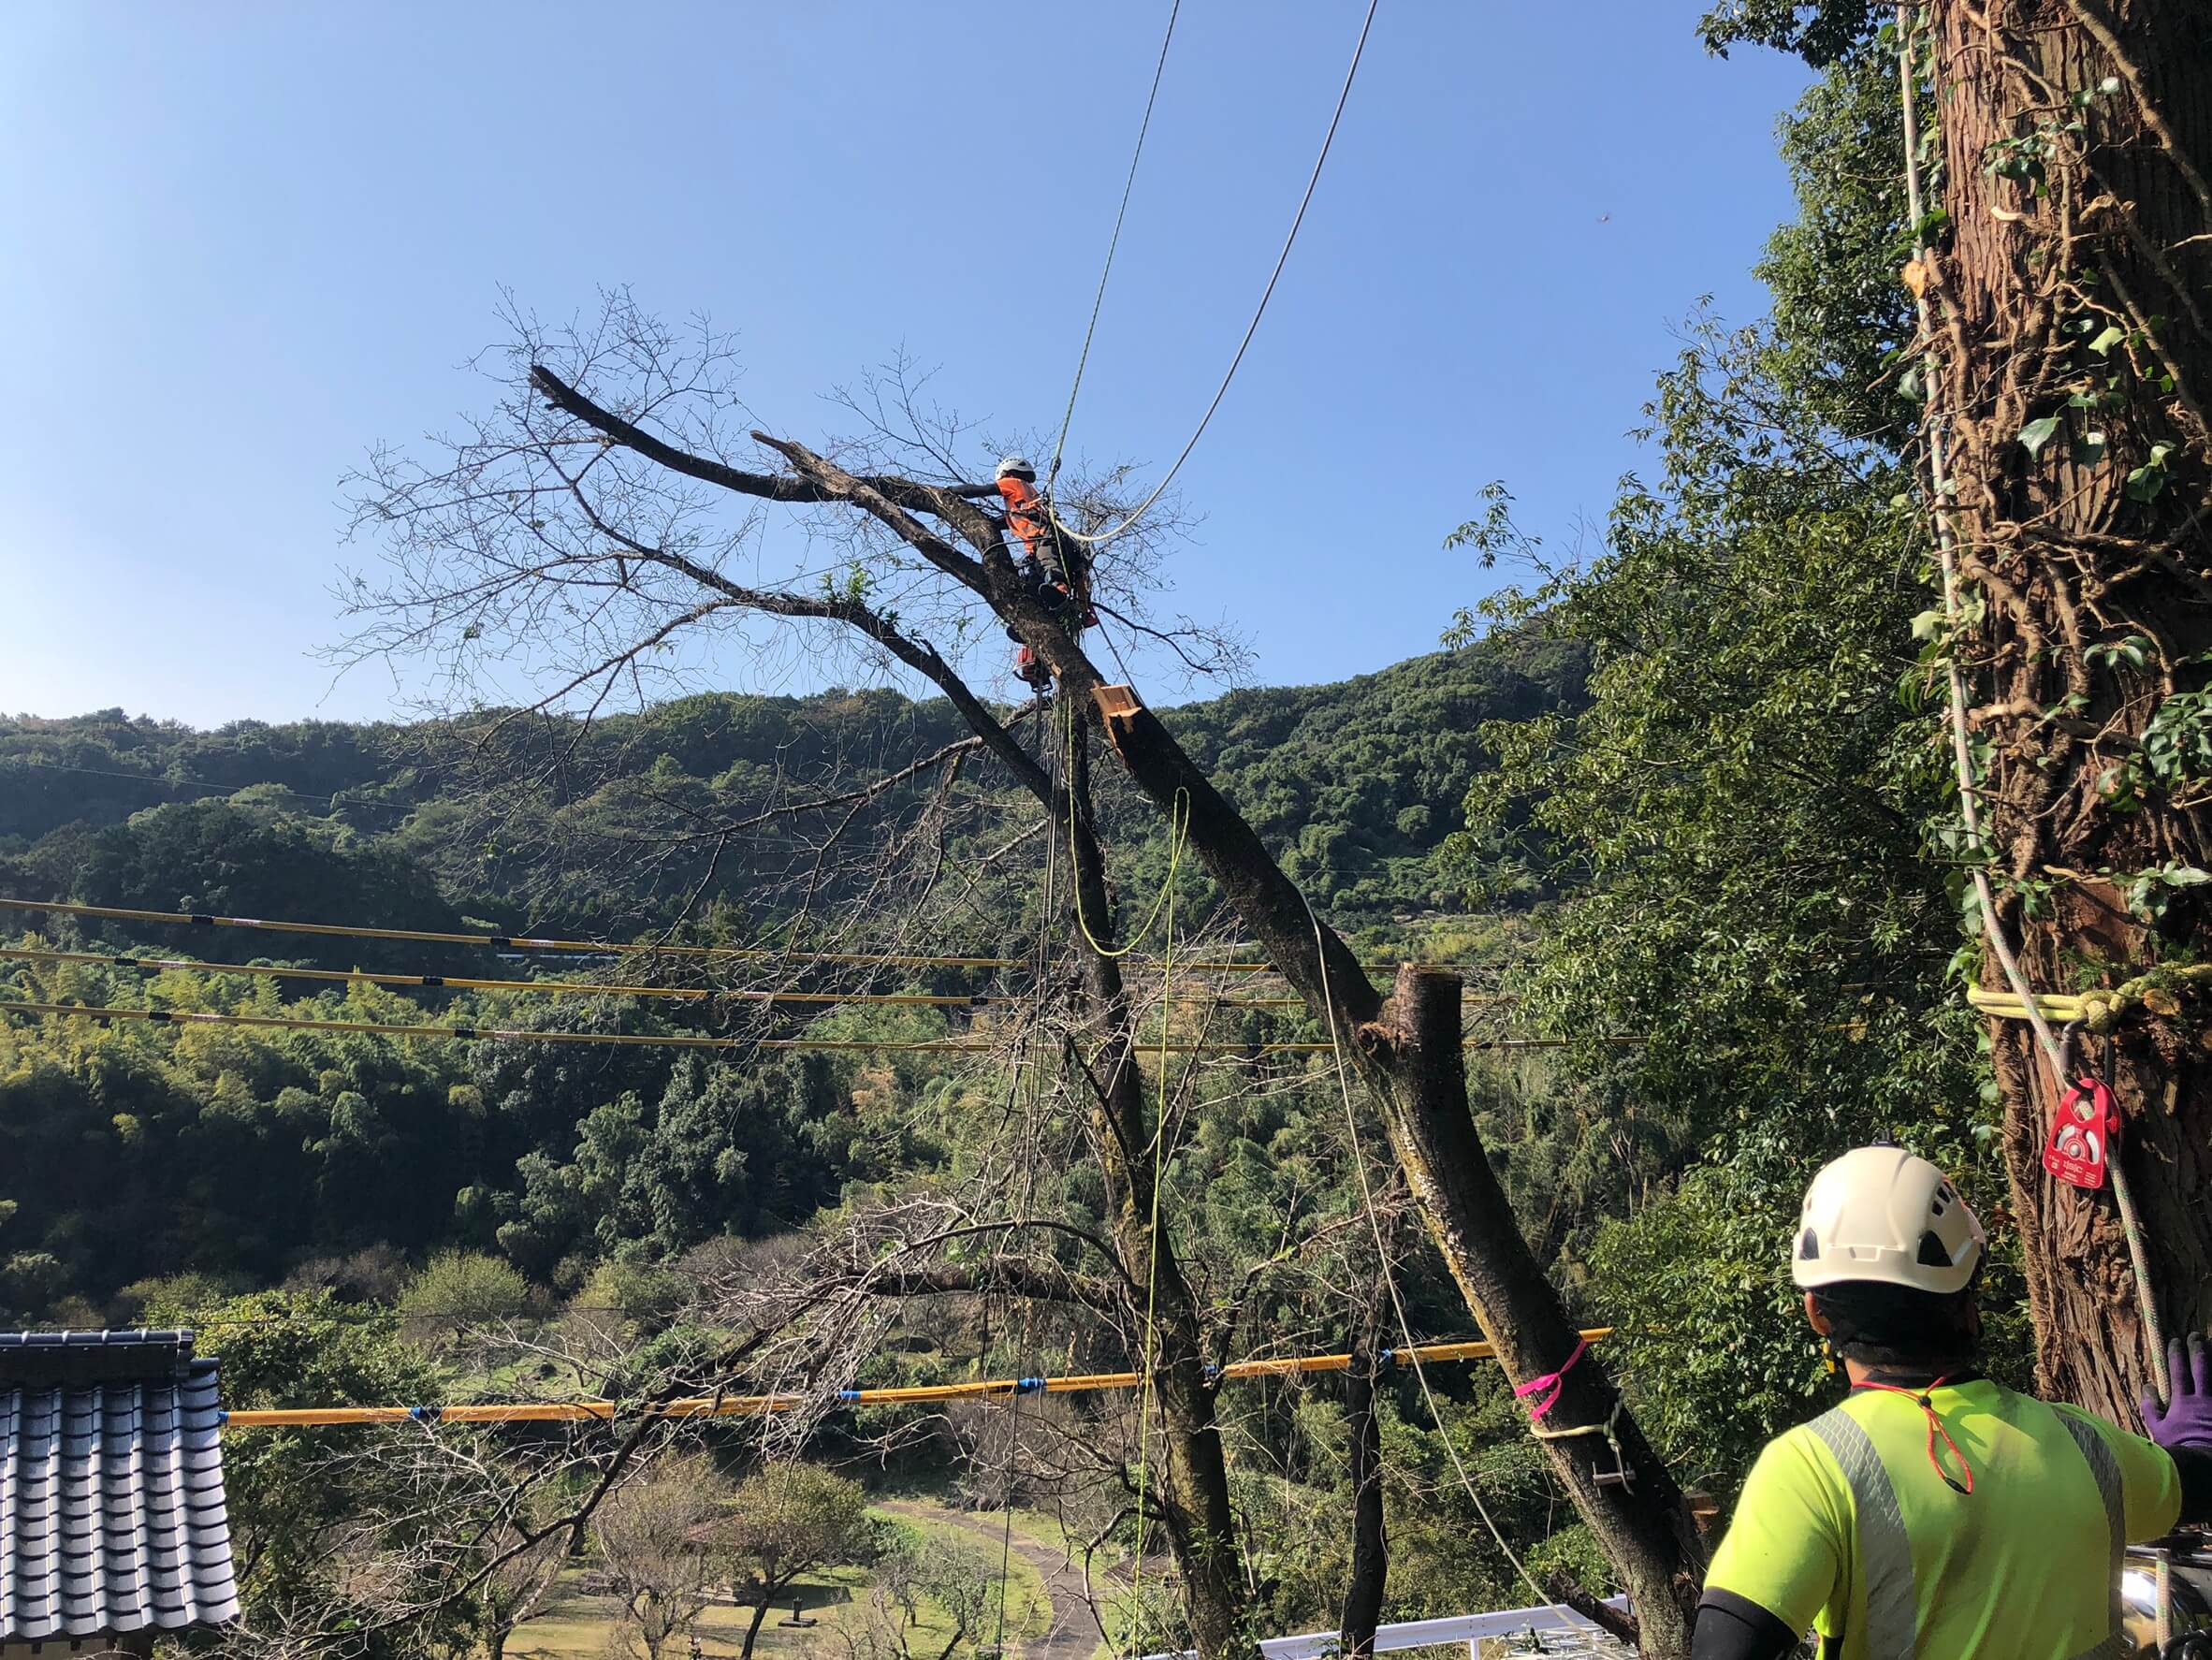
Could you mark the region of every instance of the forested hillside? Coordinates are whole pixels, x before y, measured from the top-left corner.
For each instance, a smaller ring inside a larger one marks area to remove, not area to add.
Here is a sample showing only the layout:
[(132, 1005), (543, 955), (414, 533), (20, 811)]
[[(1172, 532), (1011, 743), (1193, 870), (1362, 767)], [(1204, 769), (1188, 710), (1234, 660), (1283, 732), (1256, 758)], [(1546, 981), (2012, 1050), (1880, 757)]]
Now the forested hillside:
[[(662, 1050), (449, 1043), (294, 1031), (40, 1028), (21, 1018), (0, 1026), (0, 1196), (13, 1211), (0, 1236), (0, 1305), (25, 1318), (93, 1302), (176, 1262), (255, 1284), (380, 1246), (415, 1258), (447, 1244), (500, 1252), (538, 1284), (574, 1288), (602, 1259), (669, 1256), (717, 1235), (793, 1228), (853, 1182), (893, 1180), (937, 1156), (889, 1105), (921, 1091), (930, 1064), (792, 1055), (737, 1062)], [(520, 799), (476, 789), (482, 771), (446, 731), (315, 722), (196, 731), (114, 713), (0, 726), (0, 896), (448, 932), (471, 926), (628, 939), (677, 923), (683, 938), (737, 940), (776, 929), (794, 843), (766, 837), (706, 874), (696, 854), (631, 852), (687, 813), (737, 817), (865, 763), (892, 770), (953, 740), (946, 706), (876, 693), (802, 698), (696, 697), (532, 741), (572, 751)], [(1432, 656), (1339, 686), (1244, 691), (1173, 712), (1173, 723), (1341, 919), (1381, 938), (1452, 902), (1457, 878), (1433, 861), (1484, 757), (1477, 726), (1574, 706), (1581, 692), (1581, 651), (1532, 639)], [(95, 1005), (305, 1014), (358, 1021), (628, 1030), (755, 1030), (693, 1005), (348, 987), (32, 960), (0, 963), (0, 997)], [(601, 972), (465, 948), (89, 921), (24, 910), (5, 919), (18, 943), (492, 979)], [(966, 1031), (943, 1011), (869, 1008), (757, 1027), (762, 1034)], [(1016, 918), (984, 907), (939, 950), (985, 950)], [(980, 994), (1011, 983), (992, 974), (929, 971), (911, 985)], [(978, 766), (979, 812), (995, 818), (993, 781)], [(1142, 815), (1124, 809), (1113, 822), (1158, 840)]]
[[(792, 857), (788, 841), (770, 836), (725, 856), (718, 868), (677, 843), (708, 818), (738, 819), (871, 766), (892, 771), (956, 740), (962, 731), (948, 705), (876, 691), (795, 698), (703, 694), (584, 724), (516, 721), (484, 744), (485, 721), (417, 726), (240, 722), (205, 733), (114, 709), (75, 718), (0, 720), (0, 893), (144, 908), (370, 921), (387, 926), (450, 926), (462, 911), (504, 926), (627, 935), (708, 902), (747, 910)], [(1167, 712), (1170, 723), (1301, 877), (1352, 925), (1385, 923), (1394, 914), (1457, 906), (1457, 889), (1430, 858), (1457, 824), (1460, 802), (1484, 758), (1477, 728), (1577, 705), (1585, 658), (1579, 646), (1528, 636), (1419, 659), (1339, 685), (1247, 690)]]

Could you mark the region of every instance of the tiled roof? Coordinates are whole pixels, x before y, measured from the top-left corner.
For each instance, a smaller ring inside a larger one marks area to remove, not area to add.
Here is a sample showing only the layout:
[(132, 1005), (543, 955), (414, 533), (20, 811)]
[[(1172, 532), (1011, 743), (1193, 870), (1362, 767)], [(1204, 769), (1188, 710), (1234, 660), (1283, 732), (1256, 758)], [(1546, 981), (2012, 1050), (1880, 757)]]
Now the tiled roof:
[(239, 1614), (221, 1463), (216, 1363), (193, 1355), (193, 1332), (140, 1332), (0, 1333), (0, 1641), (39, 1640), (221, 1624)]

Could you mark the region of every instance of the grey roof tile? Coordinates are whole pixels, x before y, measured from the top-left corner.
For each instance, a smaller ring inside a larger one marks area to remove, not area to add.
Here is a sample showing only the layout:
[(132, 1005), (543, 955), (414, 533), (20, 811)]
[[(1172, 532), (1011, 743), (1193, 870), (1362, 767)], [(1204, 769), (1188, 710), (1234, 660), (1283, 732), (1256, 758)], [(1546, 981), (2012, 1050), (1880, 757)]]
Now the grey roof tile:
[(190, 1332), (0, 1333), (0, 1641), (27, 1641), (227, 1623), (240, 1612), (221, 1471), (219, 1374), (213, 1360), (195, 1359)]

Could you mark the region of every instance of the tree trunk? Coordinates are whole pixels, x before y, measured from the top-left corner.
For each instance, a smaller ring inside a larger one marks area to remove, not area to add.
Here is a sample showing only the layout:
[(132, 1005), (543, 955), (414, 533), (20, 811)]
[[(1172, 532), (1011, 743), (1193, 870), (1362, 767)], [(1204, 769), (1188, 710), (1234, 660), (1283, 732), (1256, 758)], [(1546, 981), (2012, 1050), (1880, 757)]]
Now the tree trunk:
[[(1575, 1326), (1520, 1232), (1468, 1110), (1460, 981), (1455, 975), (1407, 966), (1400, 969), (1394, 995), (1386, 1005), (1344, 941), (1318, 921), (1248, 824), (1221, 796), (1154, 715), (1119, 688), (1097, 699), (1108, 739), (1139, 786), (1171, 817), (1187, 816), (1189, 840), (1239, 915), (1317, 1018), (1327, 1020), (1381, 1113), (1395, 1154), (1468, 1307), (1515, 1384), (1561, 1368), (1579, 1342)], [(1616, 1570), (1638, 1614), (1645, 1654), (1684, 1656), (1704, 1553), (1671, 1473), (1651, 1449), (1594, 1352), (1570, 1368), (1546, 1427), (1587, 1429), (1590, 1434), (1543, 1442), (1552, 1471)], [(1064, 692), (1090, 699), (1102, 690), (1092, 666), (1078, 656), (1058, 663)], [(1599, 1480), (1614, 1471), (1614, 1443), (1629, 1480)]]
[(1379, 1420), (1375, 1403), (1380, 1337), (1380, 1317), (1387, 1294), (1377, 1288), (1367, 1326), (1353, 1347), (1344, 1387), (1352, 1497), (1352, 1551), (1340, 1621), (1340, 1653), (1345, 1660), (1372, 1660), (1375, 1630), (1387, 1588), (1388, 1551), (1384, 1511)]
[[(2212, 291), (2212, 16), (2199, 0), (1939, 0), (1930, 9), (1949, 240), (1917, 271), (1937, 309), (1928, 385), (1946, 436), (1958, 566), (1971, 600), (1955, 650), (1980, 703), (1969, 723), (1989, 750), (1980, 784), (2001, 924), (2038, 993), (2117, 985), (2164, 959), (2212, 953), (2212, 921), (2199, 888), (2151, 881), (2129, 906), (2132, 878), (2212, 868), (2204, 806), (2205, 729), (2195, 704), (2212, 641), (2212, 551), (2198, 517), (2205, 503)], [(2014, 1212), (2023, 1231), (2041, 1387), (2123, 1423), (2152, 1364), (2114, 1196), (2057, 1184), (2040, 1166), (2056, 1091), (2024, 1023), (1992, 1025)], [(2193, 1030), (2139, 1013), (2120, 1027), (2111, 1059), (2124, 1126), (2120, 1160), (2143, 1217), (2149, 1274), (2169, 1330), (2204, 1325), (2212, 1267), (2212, 1058)], [(2090, 1039), (2083, 1059), (2103, 1063), (2103, 1041)], [(2004, 984), (1992, 959), (1983, 983)]]
[(741, 1648), (740, 1660), (751, 1660), (758, 1636), (772, 1607), (771, 1592), (763, 1585), (746, 1631)]
[(1092, 827), (1088, 728), (1078, 723), (1068, 749), (1065, 790), (1073, 805), (1072, 880), (1080, 914), (1070, 916), (1073, 948), (1082, 966), (1090, 1028), (1101, 1041), (1097, 1053), (1084, 1058), (1092, 1101), (1092, 1133), (1104, 1182), (1113, 1236), (1128, 1275), (1149, 1292), (1148, 1363), (1162, 1432), (1157, 1443), (1164, 1479), (1147, 1494), (1165, 1510), (1170, 1543), (1183, 1579), (1186, 1609), (1200, 1660), (1257, 1655), (1238, 1551), (1224, 1452), (1215, 1416), (1215, 1386), (1206, 1376), (1202, 1326), (1166, 1225), (1154, 1226), (1156, 1161), (1164, 1155), (1166, 1075), (1159, 1080), (1159, 1111), (1147, 1112), (1144, 1076), (1133, 1045), (1133, 1020), (1117, 960), (1094, 948), (1091, 936), (1112, 940), (1103, 857)]

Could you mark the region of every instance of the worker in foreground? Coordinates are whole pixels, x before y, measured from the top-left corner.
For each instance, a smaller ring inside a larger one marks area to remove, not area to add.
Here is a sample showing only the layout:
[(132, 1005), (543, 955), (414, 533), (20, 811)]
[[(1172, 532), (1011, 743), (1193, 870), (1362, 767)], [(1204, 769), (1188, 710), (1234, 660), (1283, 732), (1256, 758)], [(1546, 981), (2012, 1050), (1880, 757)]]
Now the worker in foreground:
[[(1057, 612), (1071, 604), (1080, 607), (1080, 627), (1089, 627), (1094, 623), (1073, 544), (1060, 534), (1048, 503), (1036, 488), (1036, 472), (1025, 457), (1010, 454), (999, 460), (993, 487), (966, 487), (955, 493), (973, 497), (997, 493), (1001, 499), (1007, 526), (1023, 544), (1024, 555), (1017, 567), (1018, 574), (1048, 610)], [(1016, 674), (1040, 691), (1050, 686), (1051, 675), (1026, 644), (1021, 644), (1016, 658)], [(1011, 629), (1008, 637), (1019, 639)]]
[(1693, 1660), (1779, 1660), (1814, 1629), (1824, 1660), (2109, 1660), (2124, 1653), (2119, 1581), (2123, 1547), (2212, 1516), (2212, 1389), (2201, 1341), (2171, 1346), (2171, 1403), (2146, 1402), (2147, 1441), (2071, 1405), (2045, 1403), (1997, 1385), (1975, 1370), (1982, 1331), (1974, 1287), (1986, 1245), (1981, 1223), (1950, 1181), (1928, 1161), (1888, 1146), (1855, 1149), (1822, 1168), (1808, 1189), (1793, 1246), (1793, 1271), (1812, 1326), (1848, 1374), (1852, 1392), (1841, 1405), (1770, 1442), (1754, 1466), (1707, 1579), (1693, 1639)]

